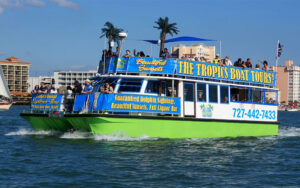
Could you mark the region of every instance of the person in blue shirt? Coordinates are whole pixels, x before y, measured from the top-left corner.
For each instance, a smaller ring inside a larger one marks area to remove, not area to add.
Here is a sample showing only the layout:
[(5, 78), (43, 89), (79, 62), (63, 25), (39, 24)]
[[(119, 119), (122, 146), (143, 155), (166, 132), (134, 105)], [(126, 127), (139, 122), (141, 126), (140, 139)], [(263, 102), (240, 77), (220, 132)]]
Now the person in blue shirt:
[(130, 53), (130, 50), (126, 50), (126, 54), (122, 57), (129, 57), (127, 58), (131, 57), (135, 57)]
[(91, 84), (90, 85), (90, 80), (86, 80), (85, 83), (84, 90), (83, 88), (82, 94), (87, 94), (92, 93), (93, 88)]

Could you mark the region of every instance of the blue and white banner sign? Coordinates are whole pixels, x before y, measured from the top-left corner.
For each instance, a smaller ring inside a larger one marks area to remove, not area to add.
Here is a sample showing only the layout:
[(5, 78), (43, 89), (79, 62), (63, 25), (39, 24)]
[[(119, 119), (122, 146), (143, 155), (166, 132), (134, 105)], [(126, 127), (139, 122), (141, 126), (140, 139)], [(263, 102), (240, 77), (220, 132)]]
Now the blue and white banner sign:
[(175, 61), (174, 59), (170, 59), (152, 58), (129, 58), (128, 61), (128, 72), (141, 73), (163, 74), (173, 74), (175, 69)]
[(140, 112), (157, 113), (176, 114), (180, 114), (180, 98), (165, 97), (153, 96), (141, 95), (119, 94), (100, 94), (97, 99), (97, 106), (92, 110), (105, 110), (109, 111), (130, 112)]
[(59, 111), (60, 109), (61, 104), (62, 96), (61, 94), (34, 94), (32, 95), (31, 104), (31, 110), (52, 111)]
[(226, 66), (222, 66), (214, 64), (202, 62), (189, 61), (185, 60), (178, 60), (177, 62), (176, 75), (180, 75), (205, 78), (218, 79), (232, 81), (246, 82), (251, 83), (269, 85), (276, 85), (276, 74), (275, 72), (244, 68), (238, 67)]

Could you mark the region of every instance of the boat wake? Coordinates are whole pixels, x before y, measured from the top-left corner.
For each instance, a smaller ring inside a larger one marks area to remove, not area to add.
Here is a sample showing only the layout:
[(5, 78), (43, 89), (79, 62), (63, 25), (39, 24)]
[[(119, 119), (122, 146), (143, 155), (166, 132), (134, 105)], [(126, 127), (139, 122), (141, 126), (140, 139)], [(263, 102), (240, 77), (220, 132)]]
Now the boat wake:
[(299, 137), (300, 135), (300, 127), (281, 127), (279, 130), (278, 136), (283, 137)]
[(36, 131), (28, 129), (23, 128), (21, 129), (20, 129), (16, 131), (10, 132), (5, 134), (5, 136), (19, 136), (34, 135), (47, 135), (51, 136), (56, 135), (60, 132), (54, 131), (48, 131), (44, 130)]
[[(10, 132), (5, 134), (5, 136), (19, 136), (34, 135), (53, 136), (57, 136), (62, 139), (91, 139), (97, 141), (113, 142), (118, 141), (151, 141), (160, 139), (158, 138), (152, 138), (148, 136), (144, 135), (139, 137), (131, 137), (122, 132), (117, 132), (112, 134), (106, 135), (93, 135), (92, 133), (88, 132), (77, 131), (71, 132), (66, 132), (64, 133), (56, 131), (48, 131), (44, 130), (36, 131), (29, 129), (28, 129), (23, 128), (16, 131)], [(272, 139), (289, 137), (300, 137), (300, 127), (280, 127), (278, 135), (278, 137), (274, 136), (268, 138)], [(192, 142), (197, 141), (207, 142), (209, 140), (213, 139), (217, 140), (221, 138), (212, 138), (208, 139), (202, 138), (190, 138), (188, 139), (184, 139)], [(263, 137), (266, 138), (268, 137)]]
[(39, 136), (37, 135), (44, 136), (57, 136), (58, 138), (65, 139), (75, 139), (73, 140), (80, 139), (91, 139), (97, 141), (113, 142), (118, 141), (141, 141), (148, 140), (146, 141), (152, 140), (156, 140), (159, 138), (152, 138), (145, 135), (140, 137), (130, 137), (124, 133), (120, 132), (118, 132), (108, 135), (93, 135), (92, 133), (88, 132), (79, 131), (67, 132), (64, 133), (56, 131), (36, 131), (28, 129), (23, 128), (16, 131), (10, 132), (5, 134), (5, 136), (27, 136), (34, 135)]
[(108, 135), (95, 135), (94, 139), (98, 141), (143, 141), (148, 140), (146, 141), (153, 140), (157, 140), (160, 138), (152, 138), (145, 135), (138, 137), (130, 137), (124, 133), (120, 132), (118, 132)]

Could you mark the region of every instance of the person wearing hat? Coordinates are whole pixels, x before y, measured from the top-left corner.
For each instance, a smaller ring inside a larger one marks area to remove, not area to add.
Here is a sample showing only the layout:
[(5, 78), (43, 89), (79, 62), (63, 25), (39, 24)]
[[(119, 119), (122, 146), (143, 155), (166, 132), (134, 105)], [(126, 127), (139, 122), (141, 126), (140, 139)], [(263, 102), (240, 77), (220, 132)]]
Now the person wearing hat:
[(82, 94), (87, 94), (92, 93), (93, 88), (91, 84), (90, 85), (90, 80), (87, 79), (85, 82), (84, 90), (83, 88)]
[(219, 54), (216, 54), (216, 58), (213, 60), (213, 64), (219, 64), (220, 58), (219, 59)]

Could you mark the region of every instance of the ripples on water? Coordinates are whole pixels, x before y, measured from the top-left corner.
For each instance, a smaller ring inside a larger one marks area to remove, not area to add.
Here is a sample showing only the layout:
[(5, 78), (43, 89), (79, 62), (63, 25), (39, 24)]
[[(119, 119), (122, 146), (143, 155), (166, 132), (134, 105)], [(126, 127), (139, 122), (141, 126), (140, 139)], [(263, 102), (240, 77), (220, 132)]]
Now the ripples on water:
[(131, 138), (121, 133), (103, 136), (95, 136), (86, 132), (63, 133), (50, 131), (33, 131), (28, 123), (18, 116), (25, 107), (13, 107), (9, 112), (0, 112), (0, 185), (7, 187), (59, 187), (63, 186), (84, 187), (168, 187), (232, 186), (237, 187), (243, 186), (252, 187), (257, 186), (261, 187), (272, 186), (278, 187), (285, 186), (300, 186), (300, 126), (299, 112), (283, 112), (279, 114), (280, 125), (279, 136), (255, 138), (251, 137), (243, 138), (186, 139), (168, 139), (150, 138), (146, 136), (138, 138)]

